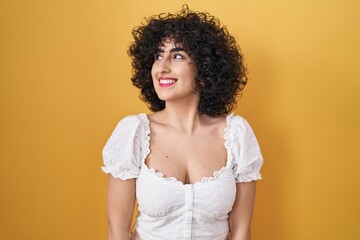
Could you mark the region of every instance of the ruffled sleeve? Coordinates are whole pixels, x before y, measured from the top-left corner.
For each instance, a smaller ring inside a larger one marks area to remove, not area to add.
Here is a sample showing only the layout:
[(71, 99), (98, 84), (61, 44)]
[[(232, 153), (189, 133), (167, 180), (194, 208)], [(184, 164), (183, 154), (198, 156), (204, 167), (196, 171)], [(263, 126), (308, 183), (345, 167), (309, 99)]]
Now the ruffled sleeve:
[(229, 134), (230, 147), (231, 149), (233, 164), (234, 176), (237, 182), (248, 182), (257, 180), (262, 179), (260, 171), (261, 167), (263, 163), (263, 159), (258, 142), (252, 129), (248, 122), (240, 116), (233, 116), (231, 122)]
[(124, 180), (138, 177), (140, 171), (141, 161), (141, 149), (140, 128), (141, 120), (136, 116), (128, 116), (123, 119), (118, 123), (107, 142), (102, 151), (104, 166), (101, 168), (103, 172), (112, 174), (115, 177)]

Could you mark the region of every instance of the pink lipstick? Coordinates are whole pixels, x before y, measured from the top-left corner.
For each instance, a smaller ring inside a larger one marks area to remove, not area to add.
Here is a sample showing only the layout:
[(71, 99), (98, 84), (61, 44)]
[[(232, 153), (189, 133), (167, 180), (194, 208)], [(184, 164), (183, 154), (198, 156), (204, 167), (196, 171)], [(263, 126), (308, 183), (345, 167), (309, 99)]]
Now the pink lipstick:
[(159, 77), (159, 86), (162, 87), (168, 87), (176, 83), (177, 79), (176, 78), (166, 77)]

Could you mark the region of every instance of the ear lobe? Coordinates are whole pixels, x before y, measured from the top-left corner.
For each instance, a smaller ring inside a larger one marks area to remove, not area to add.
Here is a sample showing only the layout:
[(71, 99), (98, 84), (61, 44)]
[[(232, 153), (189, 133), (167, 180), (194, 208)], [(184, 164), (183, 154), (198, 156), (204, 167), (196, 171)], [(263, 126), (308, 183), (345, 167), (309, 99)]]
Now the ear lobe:
[(196, 94), (200, 92), (204, 89), (205, 85), (205, 82), (202, 80), (201, 80), (197, 83), (195, 83), (194, 92), (194, 94)]

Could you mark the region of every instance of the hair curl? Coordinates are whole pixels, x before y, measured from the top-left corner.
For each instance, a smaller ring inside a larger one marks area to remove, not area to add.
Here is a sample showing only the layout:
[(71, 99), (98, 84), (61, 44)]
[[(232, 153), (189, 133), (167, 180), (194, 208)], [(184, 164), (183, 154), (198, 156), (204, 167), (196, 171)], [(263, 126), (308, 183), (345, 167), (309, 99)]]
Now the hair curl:
[(165, 108), (165, 102), (158, 98), (154, 88), (151, 73), (152, 66), (154, 62), (154, 55), (158, 50), (159, 47), (166, 38), (174, 39), (175, 43), (181, 43), (194, 62), (197, 69), (197, 76), (195, 79), (196, 87), (201, 85), (200, 96), (200, 101), (198, 109), (200, 113), (215, 117), (221, 115), (228, 114), (236, 105), (236, 97), (240, 95), (247, 82), (246, 70), (243, 57), (237, 44), (233, 36), (229, 34), (227, 28), (220, 23), (219, 19), (206, 12), (200, 12), (192, 11), (185, 5), (180, 12), (174, 14), (168, 13), (162, 13), (148, 18), (146, 23), (133, 29), (132, 33), (134, 40), (130, 46), (128, 53), (132, 59), (133, 75), (131, 79), (133, 85), (141, 90), (140, 98), (147, 103), (150, 109), (155, 112)]

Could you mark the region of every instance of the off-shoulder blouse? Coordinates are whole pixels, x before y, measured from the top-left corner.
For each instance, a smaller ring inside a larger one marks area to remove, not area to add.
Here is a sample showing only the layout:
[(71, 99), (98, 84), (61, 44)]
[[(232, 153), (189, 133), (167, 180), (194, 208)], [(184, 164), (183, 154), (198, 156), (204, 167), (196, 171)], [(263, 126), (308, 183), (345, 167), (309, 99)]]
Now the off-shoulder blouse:
[(193, 184), (184, 184), (173, 177), (165, 178), (162, 173), (150, 168), (145, 164), (145, 160), (150, 151), (150, 125), (146, 114), (142, 114), (125, 117), (118, 123), (103, 149), (103, 156), (104, 164), (102, 171), (122, 180), (136, 178), (136, 196), (138, 203), (139, 214), (136, 221), (135, 230), (135, 239), (148, 240), (191, 240), (226, 240), (229, 234), (228, 217), (234, 203), (236, 194), (236, 183), (253, 181), (261, 179), (260, 169), (263, 163), (263, 158), (260, 151), (259, 145), (252, 129), (247, 121), (239, 115), (230, 114), (226, 118), (226, 127), (224, 131), (224, 144), (227, 154), (227, 161), (225, 166), (214, 172), (212, 176), (205, 177), (200, 181)]

